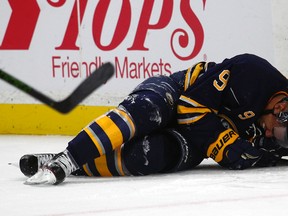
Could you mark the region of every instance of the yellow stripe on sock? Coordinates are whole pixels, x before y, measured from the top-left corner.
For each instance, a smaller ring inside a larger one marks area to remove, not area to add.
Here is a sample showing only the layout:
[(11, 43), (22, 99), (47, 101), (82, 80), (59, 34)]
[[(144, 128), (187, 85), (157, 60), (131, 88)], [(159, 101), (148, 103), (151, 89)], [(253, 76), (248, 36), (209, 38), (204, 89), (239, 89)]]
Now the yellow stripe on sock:
[(101, 176), (108, 177), (108, 176), (112, 176), (112, 175), (108, 168), (106, 157), (106, 155), (102, 155), (102, 156), (97, 158), (94, 160), (96, 168)]
[(105, 132), (109, 139), (111, 143), (113, 151), (115, 149), (123, 143), (123, 137), (122, 133), (117, 125), (108, 117), (106, 116), (104, 116), (96, 120), (96, 122)]

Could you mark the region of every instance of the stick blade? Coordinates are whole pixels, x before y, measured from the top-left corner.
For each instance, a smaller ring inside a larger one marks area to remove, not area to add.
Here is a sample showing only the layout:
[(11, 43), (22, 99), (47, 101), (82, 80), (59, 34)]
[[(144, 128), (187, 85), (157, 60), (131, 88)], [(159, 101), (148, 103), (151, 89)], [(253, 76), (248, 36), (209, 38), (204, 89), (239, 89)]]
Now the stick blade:
[(8, 83), (38, 100), (61, 113), (68, 113), (74, 108), (90, 94), (95, 90), (105, 83), (113, 76), (114, 72), (114, 66), (109, 62), (104, 64), (93, 72), (90, 76), (83, 81), (65, 100), (60, 101), (56, 101), (37, 90), (25, 83), (13, 76), (0, 69), (0, 79)]
[(89, 95), (98, 88), (104, 84), (113, 76), (114, 72), (114, 66), (109, 62), (104, 64), (93, 72), (90, 76), (81, 83), (65, 100), (51, 104), (50, 105), (51, 107), (64, 114), (69, 112), (73, 109), (82, 101)]

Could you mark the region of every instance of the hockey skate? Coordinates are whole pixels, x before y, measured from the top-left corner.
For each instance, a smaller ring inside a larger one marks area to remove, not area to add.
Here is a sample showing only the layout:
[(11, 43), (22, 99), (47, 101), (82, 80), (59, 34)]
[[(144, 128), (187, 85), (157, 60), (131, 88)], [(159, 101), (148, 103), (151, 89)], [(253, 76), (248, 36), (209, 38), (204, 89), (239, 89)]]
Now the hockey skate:
[(68, 150), (66, 150), (56, 155), (50, 160), (45, 163), (38, 171), (35, 175), (26, 180), (25, 184), (33, 185), (36, 184), (51, 184), (56, 185), (64, 181), (66, 177), (70, 175), (73, 172), (79, 169), (78, 165), (77, 164)]
[(36, 174), (41, 167), (47, 162), (53, 158), (56, 154), (46, 153), (43, 154), (27, 154), (21, 157), (19, 162), (19, 166), (21, 171), (25, 176), (30, 177)]

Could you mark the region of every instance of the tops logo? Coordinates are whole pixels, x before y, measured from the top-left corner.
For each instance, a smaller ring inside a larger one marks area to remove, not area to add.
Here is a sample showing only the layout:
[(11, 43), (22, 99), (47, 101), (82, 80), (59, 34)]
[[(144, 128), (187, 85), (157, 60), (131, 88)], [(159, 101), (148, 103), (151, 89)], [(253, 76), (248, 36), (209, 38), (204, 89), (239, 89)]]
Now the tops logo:
[[(0, 47), (0, 50), (28, 50), (31, 43), (41, 10), (36, 0), (27, 0), (23, 1), (13, 0), (8, 0), (12, 11), (11, 16)], [(123, 42), (129, 31), (132, 18), (131, 0), (123, 0), (116, 27), (115, 27), (112, 39), (108, 45), (103, 45), (101, 42), (102, 30), (105, 24), (105, 20), (108, 20), (107, 13), (110, 4), (110, 0), (99, 0), (94, 11), (92, 26), (92, 34), (95, 44), (100, 50), (107, 51), (114, 50)], [(190, 35), (183, 28), (178, 28), (173, 31), (170, 38), (170, 46), (173, 53), (179, 60), (188, 60), (194, 58), (200, 51), (203, 45), (204, 39), (204, 33), (203, 28), (198, 18), (191, 7), (190, 0), (180, 0), (180, 11), (183, 19), (193, 32), (195, 40), (195, 45), (191, 48), (191, 52), (183, 56), (176, 51), (174, 42), (178, 41), (177, 45), (187, 49)], [(174, 4), (174, 0), (163, 0), (162, 6), (157, 23), (151, 24), (150, 20), (155, 0), (145, 0), (142, 7), (139, 20), (132, 44), (127, 50), (149, 50), (149, 48), (144, 46), (148, 31), (153, 30), (160, 30), (166, 27), (171, 21)], [(69, 21), (67, 25), (66, 31), (62, 41), (59, 46), (55, 47), (56, 50), (78, 50), (79, 48), (76, 43), (79, 29), (78, 25), (79, 21), (81, 26), (85, 13), (88, 0), (75, 0), (74, 5), (72, 9)], [(53, 7), (60, 7), (64, 5), (67, 0), (46, 0)], [(203, 10), (205, 9), (206, 0), (202, 0)], [(29, 11), (28, 15), (25, 9)], [(78, 13), (81, 15), (77, 18)]]

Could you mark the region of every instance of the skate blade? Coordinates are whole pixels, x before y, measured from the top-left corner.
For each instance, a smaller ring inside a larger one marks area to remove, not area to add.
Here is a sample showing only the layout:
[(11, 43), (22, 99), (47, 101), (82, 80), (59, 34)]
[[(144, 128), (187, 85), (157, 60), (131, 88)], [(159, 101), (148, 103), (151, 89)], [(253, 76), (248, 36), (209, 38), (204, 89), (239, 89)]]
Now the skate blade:
[(13, 166), (17, 168), (19, 168), (19, 163), (15, 162), (9, 162), (8, 165)]
[(24, 184), (29, 185), (49, 184), (55, 184), (56, 180), (55, 176), (54, 175), (50, 170), (46, 169), (40, 169), (36, 174), (29, 178), (24, 182)]

